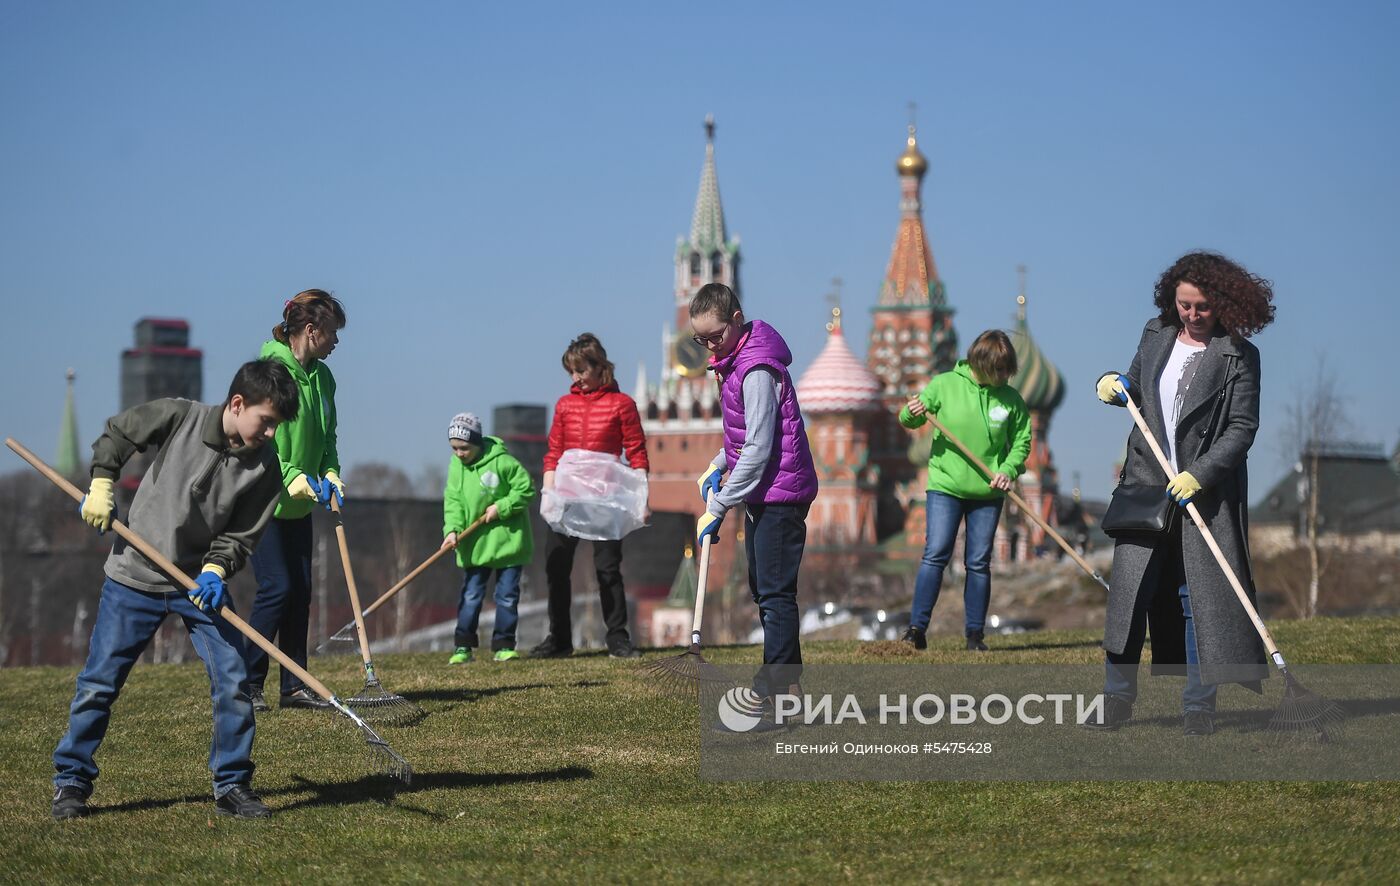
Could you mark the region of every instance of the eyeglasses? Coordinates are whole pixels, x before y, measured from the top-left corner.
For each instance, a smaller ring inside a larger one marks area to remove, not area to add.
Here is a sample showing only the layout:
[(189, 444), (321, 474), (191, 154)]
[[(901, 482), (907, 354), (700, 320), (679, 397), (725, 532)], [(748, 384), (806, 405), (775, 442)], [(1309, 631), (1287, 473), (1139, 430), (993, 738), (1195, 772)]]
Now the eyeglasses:
[(717, 346), (721, 344), (727, 336), (731, 324), (726, 323), (725, 327), (720, 332), (707, 336), (693, 335), (692, 340), (699, 345), (712, 345)]

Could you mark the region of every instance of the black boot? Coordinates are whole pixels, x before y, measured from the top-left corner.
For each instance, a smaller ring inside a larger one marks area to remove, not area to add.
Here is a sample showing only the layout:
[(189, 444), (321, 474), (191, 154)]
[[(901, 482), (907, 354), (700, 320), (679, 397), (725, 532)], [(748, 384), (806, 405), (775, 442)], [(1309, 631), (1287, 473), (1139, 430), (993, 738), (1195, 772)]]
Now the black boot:
[(280, 708), (305, 709), (319, 710), (330, 708), (331, 704), (313, 693), (305, 686), (290, 693), (282, 695), (280, 701)]
[(248, 785), (236, 785), (216, 800), (216, 813), (243, 819), (265, 818), (271, 815), (271, 811)]
[(1185, 712), (1183, 731), (1185, 736), (1205, 736), (1213, 734), (1215, 730), (1213, 711), (1191, 710)]
[(562, 658), (571, 656), (574, 650), (571, 644), (567, 645), (559, 642), (552, 634), (530, 650), (530, 658)]
[(266, 701), (263, 692), (261, 688), (250, 689), (250, 699), (254, 713), (262, 713), (270, 711), (270, 707)]
[(1133, 706), (1132, 702), (1118, 696), (1109, 695), (1105, 697), (1103, 712), (1103, 718), (1101, 722), (1091, 721), (1081, 724), (1084, 728), (1105, 731), (1114, 731), (1131, 719)]
[(89, 814), (89, 809), (87, 805), (88, 792), (78, 787), (72, 786), (65, 786), (57, 789), (53, 798), (51, 806), (52, 817), (56, 820), (60, 821), (83, 817)]
[(901, 642), (910, 644), (917, 650), (925, 650), (927, 646), (926, 634), (924, 630), (918, 629), (911, 626), (906, 629), (904, 634), (901, 638)]
[(966, 632), (966, 649), (970, 651), (988, 651), (988, 647), (984, 642), (984, 632), (980, 630)]

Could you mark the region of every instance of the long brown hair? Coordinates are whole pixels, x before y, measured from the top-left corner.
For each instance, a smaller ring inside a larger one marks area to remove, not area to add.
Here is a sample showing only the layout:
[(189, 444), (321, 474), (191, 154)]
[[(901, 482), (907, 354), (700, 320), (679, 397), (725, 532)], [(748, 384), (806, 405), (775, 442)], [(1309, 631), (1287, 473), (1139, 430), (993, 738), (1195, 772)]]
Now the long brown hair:
[(561, 362), (566, 371), (571, 372), (582, 366), (600, 368), (603, 388), (614, 383), (614, 364), (608, 360), (607, 354), (598, 338), (593, 333), (585, 332), (572, 340), (562, 355)]
[(274, 339), (288, 345), (292, 334), (310, 324), (319, 329), (331, 326), (338, 330), (346, 325), (346, 314), (339, 300), (322, 289), (310, 289), (300, 292), (284, 304), (283, 321), (272, 329)]

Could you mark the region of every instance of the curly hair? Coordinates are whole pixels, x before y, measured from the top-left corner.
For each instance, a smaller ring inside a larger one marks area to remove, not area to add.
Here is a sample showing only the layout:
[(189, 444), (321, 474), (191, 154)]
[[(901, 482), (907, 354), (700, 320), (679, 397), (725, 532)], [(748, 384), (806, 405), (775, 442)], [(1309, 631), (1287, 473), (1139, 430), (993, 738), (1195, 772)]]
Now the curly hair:
[(1182, 281), (1195, 285), (1209, 301), (1221, 326), (1232, 336), (1247, 338), (1263, 329), (1274, 320), (1273, 292), (1271, 282), (1252, 273), (1219, 253), (1196, 251), (1184, 255), (1162, 274), (1154, 288), (1154, 304), (1159, 308), (1161, 322), (1165, 325), (1180, 326), (1181, 322), (1176, 305), (1176, 288)]

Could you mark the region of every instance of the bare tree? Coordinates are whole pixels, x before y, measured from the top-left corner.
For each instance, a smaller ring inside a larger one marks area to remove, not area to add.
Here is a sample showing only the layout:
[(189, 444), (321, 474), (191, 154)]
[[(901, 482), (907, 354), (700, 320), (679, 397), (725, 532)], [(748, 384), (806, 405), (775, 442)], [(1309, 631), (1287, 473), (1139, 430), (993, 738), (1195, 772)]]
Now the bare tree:
[(1349, 427), (1345, 400), (1336, 377), (1327, 367), (1325, 355), (1318, 353), (1312, 377), (1297, 387), (1288, 410), (1285, 437), (1282, 442), (1287, 458), (1296, 459), (1294, 471), (1299, 477), (1297, 491), (1300, 514), (1299, 529), (1308, 551), (1309, 579), (1304, 617), (1311, 618), (1317, 614), (1321, 582), (1331, 558), (1322, 556), (1318, 539), (1320, 502), (1323, 492), (1320, 474), (1320, 462), (1329, 445), (1344, 439)]
[(346, 474), (347, 487), (358, 497), (378, 498), (413, 498), (414, 485), (409, 476), (400, 468), (381, 462), (367, 462), (353, 466)]

